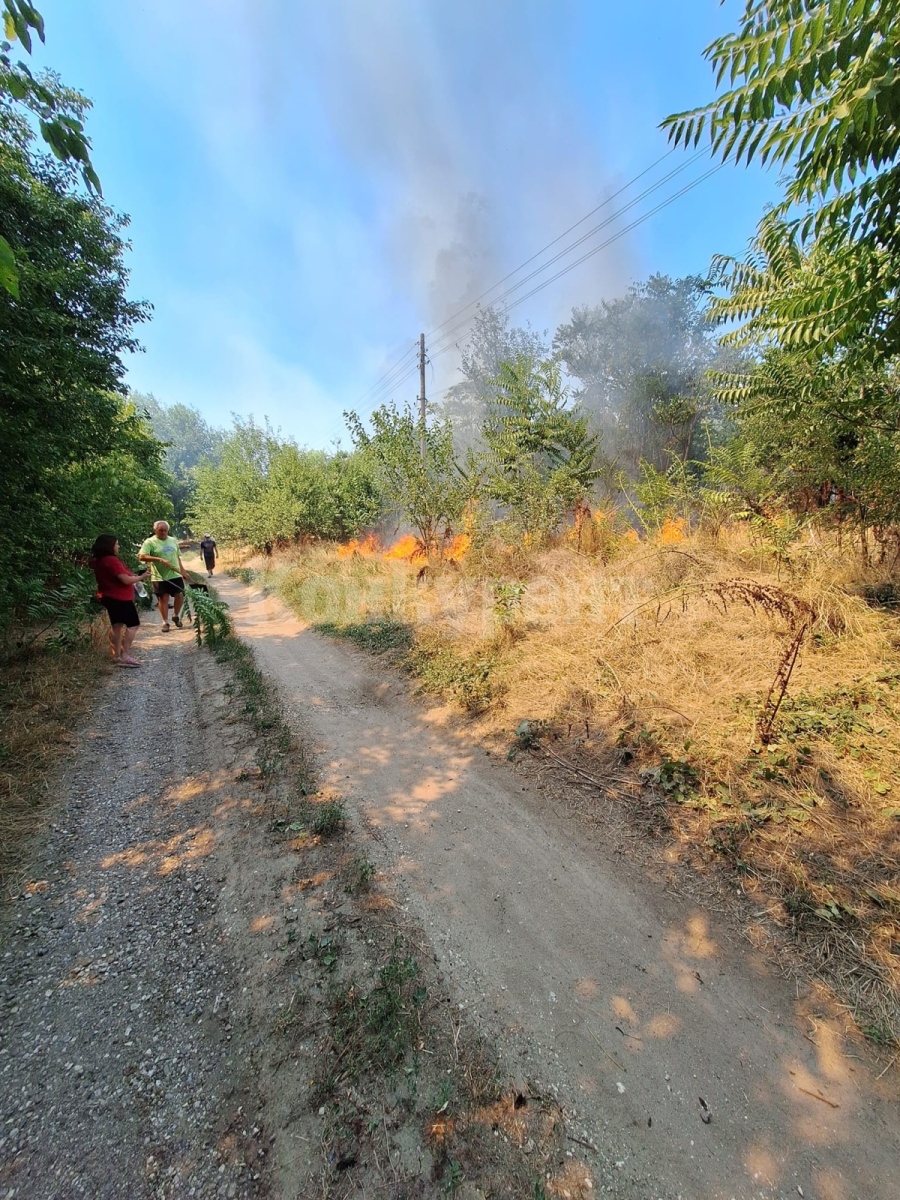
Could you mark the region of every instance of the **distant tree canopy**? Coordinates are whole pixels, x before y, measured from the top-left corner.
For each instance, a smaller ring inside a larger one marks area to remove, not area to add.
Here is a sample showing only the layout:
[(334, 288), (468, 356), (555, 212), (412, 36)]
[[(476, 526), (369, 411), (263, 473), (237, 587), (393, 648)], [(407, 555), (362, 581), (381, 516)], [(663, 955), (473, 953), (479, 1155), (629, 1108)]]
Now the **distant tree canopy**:
[(441, 415), (452, 423), (455, 446), (462, 452), (477, 445), (482, 426), (495, 395), (494, 382), (499, 374), (503, 363), (515, 361), (524, 355), (538, 361), (547, 358), (549, 349), (544, 337), (529, 328), (510, 327), (508, 315), (488, 306), (477, 313), (469, 339), (462, 351), (460, 369), (464, 379), (449, 388), (441, 408)]
[(697, 451), (696, 438), (701, 418), (708, 415), (711, 400), (704, 377), (717, 356), (717, 342), (706, 311), (709, 289), (706, 280), (695, 275), (676, 280), (658, 274), (643, 283), (632, 285), (624, 297), (573, 310), (571, 321), (558, 327), (552, 348), (577, 384), (574, 394), (577, 403), (590, 416), (602, 436), (605, 456), (634, 476), (642, 459), (662, 469), (672, 454), (684, 460)]
[(345, 539), (377, 521), (382, 511), (382, 497), (370, 465), (358, 455), (339, 451), (332, 453), (302, 449), (290, 440), (281, 440), (270, 428), (235, 419), (233, 429), (223, 435), (218, 462), (206, 457), (192, 470), (196, 484), (188, 515), (195, 530), (211, 531), (216, 538), (263, 548), (317, 539)]
[(139, 411), (146, 415), (156, 437), (166, 445), (164, 462), (172, 481), (170, 496), (175, 520), (179, 525), (184, 522), (191, 507), (196, 487), (195, 468), (203, 461), (215, 466), (220, 460), (226, 432), (208, 424), (197, 410), (183, 404), (163, 405), (152, 395), (133, 393), (132, 400)]
[[(126, 297), (124, 220), (93, 195), (81, 191), (75, 163), (56, 160), (43, 153), (29, 124), (0, 100), (0, 233), (16, 251), (17, 291), (0, 290), (0, 434), (5, 449), (0, 475), (0, 618), (6, 619), (49, 580), (71, 573), (73, 556), (87, 548), (102, 527), (121, 534), (124, 548), (147, 516), (146, 505), (154, 511), (167, 511), (161, 446), (124, 396), (122, 353), (136, 348), (135, 328), (147, 316), (147, 307)], [(83, 112), (85, 102), (75, 94), (45, 80), (69, 111)]]

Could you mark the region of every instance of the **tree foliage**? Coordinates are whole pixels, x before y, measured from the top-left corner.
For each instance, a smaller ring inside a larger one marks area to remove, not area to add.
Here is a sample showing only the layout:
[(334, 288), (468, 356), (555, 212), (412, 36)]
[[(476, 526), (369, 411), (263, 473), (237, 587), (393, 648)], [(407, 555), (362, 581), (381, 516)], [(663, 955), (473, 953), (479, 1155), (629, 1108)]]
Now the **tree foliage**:
[[(713, 102), (692, 111), (671, 116), (663, 123), (675, 144), (696, 145), (706, 136), (715, 154), (727, 160), (772, 162), (788, 175), (784, 200), (761, 227), (757, 250), (773, 270), (773, 279), (765, 284), (752, 258), (745, 273), (732, 265), (744, 302), (744, 311), (763, 324), (776, 301), (770, 332), (785, 344), (806, 345), (826, 353), (849, 344), (871, 361), (900, 352), (900, 320), (895, 295), (900, 253), (900, 72), (900, 0), (748, 0), (738, 31), (716, 40), (706, 51), (723, 91)], [(786, 289), (780, 287), (779, 259), (806, 253), (814, 242), (818, 269)]]
[[(0, 106), (0, 234), (17, 249), (18, 294), (0, 290), (0, 432), (5, 450), (0, 482), (0, 617), (5, 618), (46, 580), (67, 572), (76, 553), (90, 546), (100, 524), (119, 532), (124, 544), (147, 514), (138, 510), (151, 503), (155, 514), (166, 508), (160, 445), (124, 398), (122, 353), (136, 348), (135, 326), (147, 316), (147, 307), (128, 299), (123, 218), (79, 188), (75, 165), (37, 152), (35, 133), (7, 107)], [(83, 112), (84, 101), (60, 88), (65, 103)]]
[(157, 438), (165, 444), (165, 466), (172, 479), (171, 497), (176, 523), (183, 523), (192, 504), (196, 487), (195, 468), (204, 461), (216, 466), (220, 459), (225, 434), (223, 430), (210, 426), (196, 409), (183, 404), (163, 405), (153, 396), (134, 393), (132, 398), (138, 409), (145, 414)]
[(573, 310), (571, 321), (558, 327), (553, 343), (554, 351), (578, 383), (573, 396), (602, 434), (605, 453), (634, 478), (643, 459), (664, 471), (672, 453), (685, 460), (695, 448), (694, 443), (701, 419), (710, 415), (710, 397), (705, 385), (705, 373), (718, 356), (712, 326), (706, 310), (709, 289), (706, 281), (696, 275), (674, 280), (657, 274), (644, 283), (632, 285), (625, 296)]
[[(32, 52), (32, 30), (43, 43), (45, 35), (43, 18), (28, 0), (4, 0), (3, 11), (4, 38), (0, 42), (0, 101), (8, 110), (16, 106), (35, 120), (42, 137), (58, 160), (79, 164), (84, 182), (90, 191), (99, 194), (101, 187), (90, 157), (90, 143), (85, 133), (83, 118), (88, 102), (74, 93), (61, 88), (53, 76), (36, 77), (24, 62), (12, 63), (12, 42), (18, 41), (27, 54)], [(17, 297), (19, 284), (16, 251), (7, 238), (0, 233), (0, 287)]]
[(471, 334), (461, 353), (460, 369), (464, 380), (449, 388), (441, 408), (442, 414), (452, 424), (457, 451), (463, 453), (479, 445), (482, 426), (491, 411), (495, 396), (494, 383), (504, 362), (512, 362), (525, 355), (537, 361), (547, 357), (549, 350), (545, 337), (526, 327), (510, 327), (508, 314), (490, 307), (479, 310), (474, 320)]
[(345, 414), (354, 445), (373, 466), (380, 482), (387, 510), (412, 526), (426, 553), (440, 552), (443, 541), (460, 521), (470, 490), (465, 474), (459, 469), (454, 448), (453, 427), (447, 419), (434, 418), (424, 426), (408, 407), (400, 410), (392, 403), (375, 409), (370, 418), (371, 430), (367, 430), (355, 412)]
[(266, 548), (314, 539), (345, 539), (376, 520), (381, 513), (381, 496), (371, 467), (361, 456), (339, 451), (332, 454), (302, 449), (290, 440), (280, 440), (269, 427), (235, 419), (234, 428), (222, 438), (218, 461), (206, 456), (191, 471), (196, 484), (188, 514), (195, 529), (211, 530), (216, 538)]
[(551, 359), (540, 362), (526, 355), (502, 364), (493, 385), (493, 400), (482, 433), (485, 450), (480, 459), (484, 492), (488, 499), (499, 505), (500, 513), (515, 530), (532, 544), (541, 544), (557, 528), (566, 510), (590, 492), (600, 473), (597, 464), (599, 437), (589, 432), (587, 416), (569, 407), (567, 391), (563, 387), (559, 363)]

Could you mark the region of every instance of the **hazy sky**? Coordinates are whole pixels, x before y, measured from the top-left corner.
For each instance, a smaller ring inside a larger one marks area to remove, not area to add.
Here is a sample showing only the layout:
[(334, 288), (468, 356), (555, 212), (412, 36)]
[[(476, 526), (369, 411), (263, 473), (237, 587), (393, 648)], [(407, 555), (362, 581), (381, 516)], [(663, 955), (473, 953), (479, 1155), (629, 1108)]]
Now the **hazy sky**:
[[(664, 115), (710, 99), (713, 80), (701, 51), (713, 37), (735, 25), (744, 0), (461, 0), (192, 0), (41, 0), (48, 42), (34, 57), (94, 100), (89, 130), (106, 199), (132, 216), (131, 292), (154, 305), (153, 321), (141, 331), (146, 352), (129, 361), (129, 383), (164, 402), (194, 404), (213, 424), (228, 424), (230, 413), (264, 415), (301, 442), (319, 447), (344, 434), (342, 409), (369, 407), (372, 384), (426, 332), (435, 328), (657, 160), (669, 148), (657, 127)], [(612, 223), (509, 299), (513, 301), (582, 253), (619, 233), (613, 244), (512, 310), (512, 321), (550, 329), (577, 304), (595, 303), (656, 270), (675, 275), (705, 271), (714, 252), (741, 254), (777, 181), (752, 170), (726, 168), (628, 233), (624, 227), (709, 168), (676, 151), (553, 250), (612, 216)], [(455, 322), (430, 336), (429, 389), (435, 396), (456, 378), (454, 342), (466, 340), (465, 327), (440, 341)], [(678, 166), (681, 173), (616, 219), (616, 211)], [(400, 402), (414, 397), (418, 380), (409, 378), (390, 393)]]

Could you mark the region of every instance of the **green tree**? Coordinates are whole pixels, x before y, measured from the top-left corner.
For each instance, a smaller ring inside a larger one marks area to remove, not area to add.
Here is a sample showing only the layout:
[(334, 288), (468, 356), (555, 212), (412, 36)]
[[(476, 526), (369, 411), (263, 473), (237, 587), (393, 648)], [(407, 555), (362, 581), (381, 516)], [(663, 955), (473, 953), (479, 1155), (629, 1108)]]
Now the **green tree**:
[[(144, 462), (151, 483), (157, 480), (159, 463), (151, 434), (122, 406), (123, 353), (137, 348), (135, 326), (147, 316), (147, 306), (128, 300), (123, 231), (127, 222), (98, 199), (79, 190), (76, 166), (36, 152), (36, 136), (24, 120), (0, 102), (0, 234), (17, 249), (18, 294), (0, 290), (0, 434), (5, 450), (0, 482), (0, 615), (7, 616), (43, 578), (60, 574), (61, 565), (90, 544), (98, 530), (91, 525), (107, 492), (96, 496), (97, 505), (79, 511), (72, 496), (77, 481), (96, 468), (113, 489), (118, 487), (116, 470), (103, 474), (119, 454), (127, 454), (136, 472)], [(121, 530), (130, 518), (132, 500), (118, 492), (123, 506), (112, 526)], [(85, 101), (59, 88), (65, 103), (83, 112)]]
[(165, 464), (173, 482), (171, 498), (176, 523), (184, 523), (188, 511), (191, 507), (196, 484), (194, 469), (204, 460), (214, 465), (220, 460), (225, 431), (210, 426), (196, 409), (183, 404), (163, 405), (154, 396), (134, 393), (132, 399), (139, 410), (146, 414), (156, 436), (166, 445)]
[[(32, 49), (32, 30), (44, 42), (44, 22), (39, 12), (26, 0), (4, 0), (3, 10), (4, 38), (0, 43), (0, 102), (8, 107), (16, 105), (36, 120), (42, 137), (59, 161), (73, 161), (80, 164), (83, 178), (89, 190), (100, 193), (100, 183), (90, 160), (90, 144), (84, 132), (83, 115), (87, 102), (76, 94), (60, 88), (52, 76), (36, 78), (27, 65), (21, 62), (14, 64), (11, 59), (12, 43), (17, 40), (29, 55)], [(17, 297), (19, 284), (15, 250), (6, 237), (0, 234), (0, 287)]]
[(458, 464), (454, 449), (453, 428), (447, 419), (433, 418), (424, 428), (418, 417), (407, 407), (400, 412), (392, 402), (375, 410), (370, 417), (371, 432), (367, 431), (355, 412), (344, 414), (354, 445), (373, 463), (388, 503), (398, 516), (409, 522), (427, 554), (440, 553), (443, 542), (460, 520), (470, 492), (468, 481)]
[(672, 454), (684, 460), (700, 450), (697, 438), (702, 420), (711, 416), (711, 398), (705, 384), (705, 373), (715, 360), (718, 350), (706, 308), (709, 290), (707, 281), (695, 275), (676, 280), (657, 274), (644, 283), (632, 285), (625, 296), (590, 307), (575, 308), (570, 322), (560, 325), (553, 340), (554, 352), (577, 383), (574, 398), (602, 435), (605, 453), (632, 477), (637, 477), (641, 460), (651, 463), (657, 470), (665, 470)]
[(508, 315), (495, 308), (478, 309), (469, 339), (462, 351), (460, 368), (464, 380), (448, 388), (441, 410), (442, 416), (452, 423), (457, 452), (462, 453), (479, 446), (482, 427), (494, 401), (494, 383), (503, 363), (525, 356), (538, 360), (546, 358), (549, 352), (545, 338), (529, 328), (510, 327)]
[[(896, 284), (900, 262), (900, 72), (900, 0), (748, 0), (738, 31), (714, 41), (705, 52), (724, 91), (708, 105), (669, 117), (663, 124), (675, 144), (696, 145), (706, 136), (716, 156), (738, 162), (755, 160), (776, 165), (788, 178), (783, 201), (764, 222), (757, 249), (773, 267), (773, 279), (763, 287), (757, 277), (755, 296), (745, 287), (746, 315), (764, 323), (776, 292), (779, 307), (770, 332), (785, 344), (831, 349), (851, 345), (870, 361), (900, 352), (900, 320)], [(818, 278), (807, 276), (802, 287), (779, 290), (776, 258), (780, 248), (789, 254), (810, 252), (817, 260)], [(759, 265), (753, 255), (746, 266), (752, 276)]]
[(536, 361), (528, 356), (521, 356), (512, 362), (502, 364), (494, 383), (493, 402), (481, 434), (486, 448), (481, 458), (481, 472), (486, 496), (498, 505), (508, 524), (534, 546), (543, 543), (560, 523), (567, 508), (589, 493), (600, 473), (597, 466), (599, 438), (589, 432), (587, 417), (568, 406), (568, 396), (562, 384), (560, 365), (554, 360)]
[(243, 422), (236, 418), (233, 429), (223, 437), (218, 462), (204, 457), (193, 470), (196, 486), (189, 513), (195, 526), (211, 530), (218, 539), (269, 549), (303, 540), (347, 538), (378, 519), (383, 507), (374, 468), (362, 455), (337, 451), (333, 454), (299, 448), (292, 440), (281, 441), (268, 425), (260, 427), (252, 421)]

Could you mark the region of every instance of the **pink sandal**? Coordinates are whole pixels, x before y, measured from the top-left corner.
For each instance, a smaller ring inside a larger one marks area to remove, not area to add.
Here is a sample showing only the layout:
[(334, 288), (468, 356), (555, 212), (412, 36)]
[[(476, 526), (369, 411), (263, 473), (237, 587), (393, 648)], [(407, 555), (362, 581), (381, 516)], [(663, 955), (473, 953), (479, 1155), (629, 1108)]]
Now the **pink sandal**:
[(130, 656), (122, 656), (120, 660), (122, 664), (132, 667), (140, 667), (144, 664), (140, 661)]

